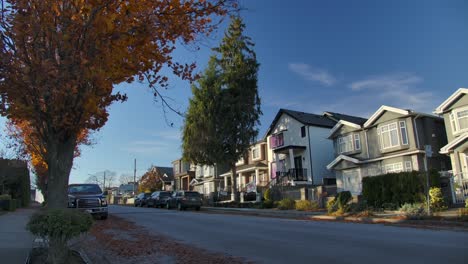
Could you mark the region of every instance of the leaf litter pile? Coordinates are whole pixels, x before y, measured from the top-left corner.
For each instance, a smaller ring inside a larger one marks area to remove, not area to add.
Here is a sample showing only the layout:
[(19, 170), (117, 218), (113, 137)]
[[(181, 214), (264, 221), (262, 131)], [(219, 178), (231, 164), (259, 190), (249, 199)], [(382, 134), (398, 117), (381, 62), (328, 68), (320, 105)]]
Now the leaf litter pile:
[(80, 243), (80, 247), (86, 254), (93, 263), (120, 263), (124, 264), (169, 263), (211, 263), (215, 264), (230, 263), (253, 263), (243, 258), (230, 256), (224, 254), (214, 253), (189, 245), (179, 242), (164, 235), (150, 233), (142, 227), (138, 226), (131, 222), (115, 216), (110, 215), (106, 221), (95, 221), (95, 222), (88, 236)]

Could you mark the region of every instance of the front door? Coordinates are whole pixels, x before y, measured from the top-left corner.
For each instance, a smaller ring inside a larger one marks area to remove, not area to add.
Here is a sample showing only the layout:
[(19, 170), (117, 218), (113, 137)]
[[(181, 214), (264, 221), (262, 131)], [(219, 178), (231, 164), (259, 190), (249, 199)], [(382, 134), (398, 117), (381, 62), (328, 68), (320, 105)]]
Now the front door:
[(304, 179), (304, 175), (305, 176), (303, 172), (302, 161), (302, 156), (297, 156), (299, 157), (294, 157), (294, 165), (295, 169), (293, 173), (293, 175), (295, 178), (295, 180), (302, 181), (306, 180)]

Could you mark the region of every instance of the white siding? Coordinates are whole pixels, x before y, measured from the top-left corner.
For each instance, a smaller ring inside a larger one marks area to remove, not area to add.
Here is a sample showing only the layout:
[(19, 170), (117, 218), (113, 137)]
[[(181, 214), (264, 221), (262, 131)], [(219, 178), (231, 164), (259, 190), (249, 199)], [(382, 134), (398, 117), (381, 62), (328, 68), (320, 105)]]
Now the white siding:
[(315, 127), (309, 127), (311, 144), (313, 173), (314, 179), (313, 178), (314, 184), (323, 184), (322, 179), (325, 177), (335, 177), (332, 171), (327, 170), (326, 166), (334, 159), (334, 155), (333, 142), (327, 138), (331, 130), (327, 128)]

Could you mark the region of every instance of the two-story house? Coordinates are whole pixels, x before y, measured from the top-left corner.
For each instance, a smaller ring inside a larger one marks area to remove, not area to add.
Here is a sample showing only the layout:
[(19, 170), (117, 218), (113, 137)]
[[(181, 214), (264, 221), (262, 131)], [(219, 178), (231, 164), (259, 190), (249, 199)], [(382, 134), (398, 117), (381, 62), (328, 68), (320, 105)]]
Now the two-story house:
[(172, 162), (173, 168), (173, 172), (175, 184), (175, 190), (192, 190), (190, 183), (195, 177), (195, 166), (194, 166), (189, 162), (184, 161), (181, 159), (179, 159)]
[(356, 122), (360, 122), (364, 119), (358, 117), (329, 112), (319, 115), (284, 109), (280, 109), (267, 131), (265, 136), (268, 146), (268, 153), (267, 160), (269, 161), (270, 177), (275, 183), (284, 183), (292, 185), (311, 185), (334, 184), (334, 174), (326, 169), (326, 165), (334, 159), (333, 143), (327, 139), (331, 129), (341, 120), (350, 120)]
[(454, 203), (463, 203), (468, 197), (468, 88), (460, 88), (448, 98), (439, 106), (435, 109), (434, 113), (443, 116), (445, 122), (446, 134), (448, 142), (445, 146), (441, 148), (440, 153), (450, 157), (454, 178), (456, 189), (455, 187)]
[[(269, 182), (267, 151), (267, 145), (266, 140), (261, 140), (252, 144), (244, 157), (242, 157), (236, 164), (237, 180), (237, 190), (244, 192), (257, 192), (257, 186), (266, 186)], [(220, 175), (224, 180), (224, 191), (229, 192), (231, 191), (231, 172), (230, 170)]]
[(217, 165), (195, 165), (195, 175), (194, 179), (190, 183), (190, 184), (194, 191), (197, 191), (205, 196), (209, 196), (212, 193), (214, 193), (224, 189), (224, 182), (219, 175), (226, 170), (225, 166)]
[[(327, 165), (327, 169), (335, 172), (338, 191), (349, 191), (354, 195), (362, 194), (362, 177), (373, 176), (395, 172), (431, 169), (444, 170), (450, 166), (447, 158), (438, 153), (439, 149), (447, 143), (443, 119), (436, 116), (388, 106), (382, 106), (365, 122), (338, 121), (327, 137), (332, 140), (335, 152), (335, 159)], [(430, 149), (433, 153), (428, 159), (427, 169), (425, 163), (425, 151)]]

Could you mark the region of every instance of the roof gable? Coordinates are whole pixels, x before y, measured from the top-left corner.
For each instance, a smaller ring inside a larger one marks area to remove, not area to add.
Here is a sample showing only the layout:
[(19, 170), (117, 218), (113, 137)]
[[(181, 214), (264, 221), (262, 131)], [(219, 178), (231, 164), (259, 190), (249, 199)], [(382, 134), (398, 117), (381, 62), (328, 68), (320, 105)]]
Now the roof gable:
[(283, 114), (285, 114), (291, 117), (301, 123), (305, 125), (323, 127), (328, 128), (332, 128), (337, 122), (325, 116), (291, 110), (285, 109), (280, 109), (272, 122), (265, 135), (265, 137), (271, 134), (276, 124)]
[(326, 116), (327, 116), (333, 120), (337, 121), (337, 122), (341, 120), (347, 121), (351, 123), (359, 125), (362, 125), (368, 120), (365, 118), (354, 116), (338, 113), (336, 113), (327, 111), (322, 114)]
[(460, 88), (448, 98), (440, 105), (435, 109), (434, 113), (437, 114), (443, 114), (446, 110), (463, 96), (466, 94), (468, 94), (468, 88)]
[(408, 115), (412, 112), (411, 111), (393, 107), (383, 105), (364, 123), (364, 127), (368, 127), (372, 125), (386, 112), (391, 112), (403, 115)]
[(344, 126), (348, 126), (356, 129), (360, 129), (361, 127), (362, 126), (351, 122), (349, 122), (344, 120), (340, 120), (332, 129), (328, 138), (330, 138)]

